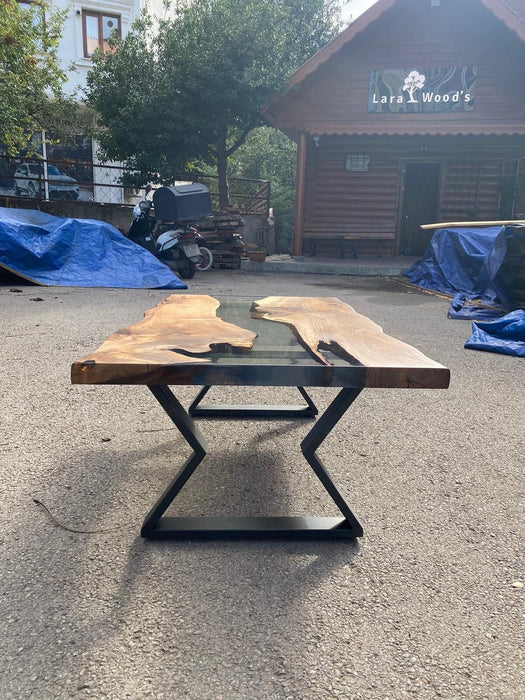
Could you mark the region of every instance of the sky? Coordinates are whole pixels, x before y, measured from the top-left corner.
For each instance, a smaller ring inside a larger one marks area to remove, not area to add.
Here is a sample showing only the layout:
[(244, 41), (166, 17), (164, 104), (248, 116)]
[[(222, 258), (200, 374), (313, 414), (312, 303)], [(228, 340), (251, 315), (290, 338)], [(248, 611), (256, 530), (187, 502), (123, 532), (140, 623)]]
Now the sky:
[(342, 10), (342, 17), (345, 22), (356, 19), (361, 13), (368, 9), (371, 5), (375, 4), (376, 0), (341, 0)]

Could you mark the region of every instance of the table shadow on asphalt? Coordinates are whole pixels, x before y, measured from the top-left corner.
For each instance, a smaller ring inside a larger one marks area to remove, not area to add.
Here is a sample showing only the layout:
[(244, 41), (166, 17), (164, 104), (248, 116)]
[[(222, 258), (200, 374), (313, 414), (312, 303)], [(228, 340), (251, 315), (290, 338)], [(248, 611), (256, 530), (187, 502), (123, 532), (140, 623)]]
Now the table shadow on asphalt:
[[(179, 663), (190, 652), (214, 658), (228, 658), (235, 651), (241, 675), (243, 654), (248, 662), (250, 644), (272, 645), (272, 653), (265, 649), (266, 656), (277, 659), (275, 648), (288, 655), (290, 648), (300, 648), (302, 627), (311, 623), (307, 600), (316, 597), (327, 580), (343, 567), (351, 567), (360, 549), (355, 541), (204, 541), (156, 542), (143, 540), (138, 534), (143, 513), (167, 484), (188, 451), (179, 435), (174, 440), (133, 450), (120, 448), (111, 456), (103, 449), (93, 450), (58, 470), (68, 480), (67, 470), (78, 477), (75, 501), (85, 507), (86, 516), (75, 507), (76, 522), (96, 515), (96, 522), (86, 524), (87, 529), (99, 527), (109, 513), (120, 518), (122, 503), (132, 503), (136, 520), (123, 530), (110, 523), (106, 534), (96, 535), (62, 533), (42, 516), (41, 528), (35, 536), (58, 541), (57, 558), (64, 546), (74, 549), (76, 559), (70, 561), (67, 587), (60, 601), (60, 614), (72, 621), (75, 638), (85, 654), (94, 656), (114, 638), (117, 645), (132, 629), (173, 652), (172, 664)], [(301, 493), (288, 485), (291, 473), (305, 474), (310, 469), (300, 453), (291, 458), (292, 464), (283, 465), (283, 453), (265, 447), (250, 456), (257, 469), (246, 468), (251, 459), (234, 459), (229, 451), (214, 452), (199, 467), (179, 496), (182, 509), (197, 514), (225, 507), (229, 513), (246, 506), (251, 510), (257, 502), (267, 510), (282, 510)], [(42, 482), (37, 494), (53, 511), (59, 505), (59, 518), (73, 527), (63, 495)], [(41, 595), (31, 601), (33, 617), (40, 622), (54, 609), (53, 596)], [(40, 644), (55, 646), (56, 630), (51, 621), (40, 630)], [(166, 672), (166, 658), (149, 655), (148, 664), (152, 671)], [(111, 551), (125, 550), (124, 559), (110, 567)], [(72, 661), (52, 654), (55, 673), (62, 662), (65, 669)], [(293, 674), (309, 673), (299, 658)], [(34, 562), (36, 571), (48, 570), (49, 562)], [(313, 474), (315, 493), (324, 491)], [(287, 425), (279, 425), (274, 432), (286, 432)], [(309, 513), (313, 503), (301, 504)], [(115, 549), (115, 539), (123, 541)], [(108, 555), (103, 551), (109, 540)], [(330, 515), (336, 508), (330, 504)]]

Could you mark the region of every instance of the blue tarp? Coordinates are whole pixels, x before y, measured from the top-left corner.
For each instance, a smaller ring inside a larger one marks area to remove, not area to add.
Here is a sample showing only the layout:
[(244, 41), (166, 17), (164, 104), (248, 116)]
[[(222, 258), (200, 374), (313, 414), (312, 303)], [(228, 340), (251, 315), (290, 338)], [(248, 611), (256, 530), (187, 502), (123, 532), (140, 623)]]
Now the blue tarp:
[(36, 210), (13, 209), (0, 207), (0, 265), (38, 284), (56, 286), (180, 289), (188, 288), (170, 269), (142, 247), (129, 240), (110, 224), (95, 220), (56, 217)]
[(465, 344), (466, 348), (488, 351), (516, 356), (525, 357), (525, 311), (519, 309), (506, 315), (497, 321), (487, 322), (477, 321), (472, 324), (472, 334)]
[(507, 250), (507, 239), (523, 229), (512, 226), (492, 226), (490, 227), (452, 228), (438, 229), (434, 234), (422, 258), (404, 273), (413, 284), (432, 290), (454, 295), (464, 293), (470, 298), (478, 298), (490, 305), (501, 305), (507, 308), (511, 306), (507, 295), (505, 281), (499, 273)]
[(493, 306), (488, 307), (479, 297), (472, 297), (463, 293), (458, 293), (453, 297), (448, 313), (448, 317), (454, 319), (469, 320), (467, 319), (486, 320), (493, 320), (501, 317), (504, 311), (501, 307)]
[[(510, 239), (525, 237), (525, 227), (515, 225), (499, 227), (443, 228), (436, 231), (422, 258), (404, 273), (412, 283), (427, 289), (454, 295), (448, 314), (451, 319), (477, 319), (478, 323), (473, 323), (473, 332), (465, 347), (514, 355), (525, 356), (525, 312), (519, 310), (501, 317), (509, 311), (516, 309), (509, 286), (512, 282), (505, 270), (504, 262)], [(491, 323), (486, 321), (496, 318), (500, 320)]]

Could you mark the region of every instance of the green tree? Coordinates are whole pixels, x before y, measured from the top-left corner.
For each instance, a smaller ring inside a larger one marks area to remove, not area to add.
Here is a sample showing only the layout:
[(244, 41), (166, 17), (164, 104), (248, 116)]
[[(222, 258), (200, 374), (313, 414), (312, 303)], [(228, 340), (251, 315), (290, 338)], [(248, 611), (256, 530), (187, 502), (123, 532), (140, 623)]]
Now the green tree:
[(276, 231), (281, 239), (291, 238), (294, 218), (296, 160), (296, 144), (283, 133), (272, 128), (263, 126), (255, 129), (248, 135), (245, 142), (229, 160), (228, 174), (232, 176), (268, 180), (271, 184), (271, 194), (270, 205), (273, 209)]
[(96, 55), (87, 82), (87, 101), (99, 116), (99, 136), (103, 157), (121, 160), (144, 181), (153, 180), (169, 182), (191, 164), (200, 161), (216, 168), (219, 179), (220, 207), (228, 204), (227, 169), (228, 160), (243, 143), (251, 130), (264, 123), (259, 110), (273, 92), (282, 88), (291, 73), (332, 38), (337, 28), (338, 0), (195, 0), (178, 6), (174, 19), (161, 21), (157, 27), (145, 14), (123, 40), (113, 39), (114, 51)]
[(34, 132), (52, 127), (55, 132), (59, 131), (72, 113), (73, 103), (63, 95), (61, 89), (66, 77), (57, 60), (56, 51), (65, 14), (52, 9), (49, 0), (37, 0), (29, 5), (20, 6), (16, 0), (0, 0), (0, 143), (6, 147), (8, 154), (15, 155), (25, 148), (31, 149), (31, 138)]

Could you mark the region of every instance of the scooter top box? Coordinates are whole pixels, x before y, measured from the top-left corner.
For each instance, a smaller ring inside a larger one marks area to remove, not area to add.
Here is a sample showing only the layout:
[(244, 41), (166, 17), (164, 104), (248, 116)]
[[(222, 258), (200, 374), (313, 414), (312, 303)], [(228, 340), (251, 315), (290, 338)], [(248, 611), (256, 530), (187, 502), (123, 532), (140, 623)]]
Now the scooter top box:
[(156, 219), (171, 222), (180, 222), (198, 220), (212, 214), (210, 194), (207, 187), (199, 183), (192, 184), (167, 187), (161, 187), (155, 190), (153, 196), (153, 203)]

